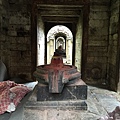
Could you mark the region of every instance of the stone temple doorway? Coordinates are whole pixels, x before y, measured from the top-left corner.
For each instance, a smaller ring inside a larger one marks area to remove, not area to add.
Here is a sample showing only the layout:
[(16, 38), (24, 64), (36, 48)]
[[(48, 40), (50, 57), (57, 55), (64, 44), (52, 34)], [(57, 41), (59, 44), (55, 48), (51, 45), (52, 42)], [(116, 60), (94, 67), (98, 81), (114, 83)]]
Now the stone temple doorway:
[(57, 25), (53, 27), (48, 31), (47, 38), (47, 64), (50, 64), (52, 56), (53, 56), (55, 51), (61, 46), (64, 51), (65, 55), (63, 56), (63, 60), (64, 64), (67, 64), (72, 65), (72, 60), (73, 54), (72, 56), (73, 44), (73, 37), (72, 33), (69, 28), (65, 27), (67, 26), (59, 25)]
[(37, 22), (37, 66), (45, 64), (49, 64), (51, 61), (51, 59), (56, 49), (61, 45), (62, 45), (62, 47), (65, 51), (66, 56), (64, 57), (63, 58), (64, 64), (73, 65), (75, 65), (77, 67), (78, 71), (81, 71), (82, 66), (81, 62), (82, 56), (82, 30), (83, 32), (82, 23), (82, 15), (79, 19), (78, 22), (77, 27), (73, 28), (73, 25), (71, 24), (67, 24), (43, 23), (41, 17), (42, 16), (39, 16)]
[[(83, 14), (81, 8), (82, 7), (77, 7), (73, 6), (72, 8), (71, 7), (66, 8), (67, 13), (68, 12), (68, 16), (72, 15), (71, 16), (71, 17), (64, 20), (65, 16), (62, 15), (62, 16), (59, 17), (59, 21), (55, 20), (54, 19), (51, 14), (49, 20), (45, 17), (44, 17), (43, 13), (39, 13), (39, 11), (38, 11), (36, 24), (37, 26), (37, 54), (36, 52), (37, 58), (37, 65), (49, 64), (53, 55), (55, 51), (59, 46), (61, 43), (62, 45), (62, 46), (65, 50), (66, 54), (66, 58), (64, 59), (64, 63), (67, 64), (71, 65), (75, 65), (80, 73), (84, 67), (85, 59), (85, 58), (86, 57), (82, 57), (84, 53), (84, 56), (86, 55), (85, 50), (87, 49), (81, 49), (84, 48), (84, 43), (85, 41), (83, 39), (83, 29), (86, 29), (84, 28), (83, 27)], [(76, 16), (76, 18), (72, 20), (71, 18), (73, 17), (72, 14), (74, 13), (69, 13), (69, 9), (74, 9), (75, 9), (75, 11), (79, 12), (79, 15), (76, 15), (74, 17)], [(47, 8), (42, 6), (38, 6), (41, 11), (44, 9), (45, 12)], [(61, 10), (62, 8), (60, 7), (59, 9)], [(83, 61), (84, 63), (81, 62)], [(63, 12), (61, 13), (63, 14)], [(84, 60), (82, 60), (83, 58)]]

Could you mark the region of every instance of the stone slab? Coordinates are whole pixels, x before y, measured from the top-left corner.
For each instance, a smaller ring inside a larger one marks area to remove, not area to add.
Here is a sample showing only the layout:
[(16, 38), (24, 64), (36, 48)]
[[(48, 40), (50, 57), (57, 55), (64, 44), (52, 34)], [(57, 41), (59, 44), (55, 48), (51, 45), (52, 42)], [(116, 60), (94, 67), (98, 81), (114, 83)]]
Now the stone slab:
[(65, 101), (38, 101), (36, 102), (28, 101), (25, 106), (25, 109), (40, 110), (50, 109), (53, 110), (51, 109), (64, 110), (87, 110), (87, 105), (85, 101), (83, 100), (67, 100)]
[(62, 92), (63, 93), (49, 93), (49, 89), (47, 85), (38, 85), (37, 97), (37, 101), (48, 101), (61, 100), (59, 101), (66, 100), (78, 100), (78, 99), (82, 100), (86, 100), (87, 98), (87, 85), (81, 85), (77, 86), (79, 85), (71, 86), (65, 86)]

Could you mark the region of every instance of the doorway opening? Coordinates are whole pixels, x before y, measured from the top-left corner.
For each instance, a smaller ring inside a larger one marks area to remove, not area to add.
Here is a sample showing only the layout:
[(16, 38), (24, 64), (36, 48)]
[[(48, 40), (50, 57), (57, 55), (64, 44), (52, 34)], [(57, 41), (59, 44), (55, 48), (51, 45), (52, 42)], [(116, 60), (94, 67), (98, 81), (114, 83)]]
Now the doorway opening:
[(57, 25), (53, 27), (48, 31), (47, 38), (47, 64), (50, 64), (52, 56), (53, 56), (55, 51), (60, 47), (62, 48), (64, 56), (63, 56), (61, 52), (61, 54), (63, 57), (63, 63), (66, 64), (72, 65), (72, 57), (73, 57), (72, 55), (73, 51), (72, 53), (73, 49), (73, 35), (69, 28), (65, 27), (67, 26), (59, 25)]

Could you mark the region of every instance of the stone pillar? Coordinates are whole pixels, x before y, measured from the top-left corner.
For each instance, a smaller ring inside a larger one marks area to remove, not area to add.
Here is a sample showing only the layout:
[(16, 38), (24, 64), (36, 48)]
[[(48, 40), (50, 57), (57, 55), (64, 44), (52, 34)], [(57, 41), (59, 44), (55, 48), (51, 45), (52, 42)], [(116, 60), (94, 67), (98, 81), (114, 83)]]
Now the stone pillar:
[(50, 41), (50, 48), (49, 53), (50, 51), (50, 57), (49, 58), (51, 62), (51, 59), (54, 53), (54, 40), (52, 38)]
[(51, 38), (47, 44), (47, 63), (49, 64), (54, 53), (54, 39), (52, 37), (52, 40)]
[(67, 43), (66, 47), (67, 45), (66, 51), (67, 59), (67, 63), (71, 65), (72, 65), (72, 46), (71, 39), (68, 39), (66, 45)]

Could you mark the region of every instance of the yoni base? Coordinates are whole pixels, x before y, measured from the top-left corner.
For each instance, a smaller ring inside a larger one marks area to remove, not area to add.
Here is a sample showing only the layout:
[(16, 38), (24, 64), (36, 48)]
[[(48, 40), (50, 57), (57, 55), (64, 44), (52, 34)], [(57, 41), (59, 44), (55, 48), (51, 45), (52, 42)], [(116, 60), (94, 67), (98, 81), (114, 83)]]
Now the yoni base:
[(83, 83), (84, 82), (80, 80), (79, 84), (77, 83), (78, 84), (73, 83), (75, 84), (70, 84), (66, 85), (61, 93), (49, 93), (49, 90), (47, 85), (40, 84), (40, 83), (38, 84), (37, 97), (37, 101), (57, 101), (72, 100), (86, 100), (87, 98), (87, 85)]
[[(46, 113), (46, 117), (49, 119), (51, 115), (51, 114), (55, 115), (69, 111), (73, 112), (73, 115), (75, 112), (73, 111), (77, 111), (80, 112), (80, 110), (87, 110), (87, 105), (85, 101), (87, 98), (87, 85), (81, 80), (80, 79), (77, 83), (73, 84), (69, 84), (65, 86), (61, 94), (53, 94), (48, 92), (48, 86), (39, 83), (35, 88), (32, 94), (25, 105), (24, 112), (24, 120), (34, 120), (32, 119), (40, 120), (38, 119), (43, 120), (45, 116), (45, 115), (43, 116), (44, 113)], [(49, 115), (45, 112), (48, 112), (49, 110)], [(58, 116), (62, 118), (62, 117), (64, 116)]]

